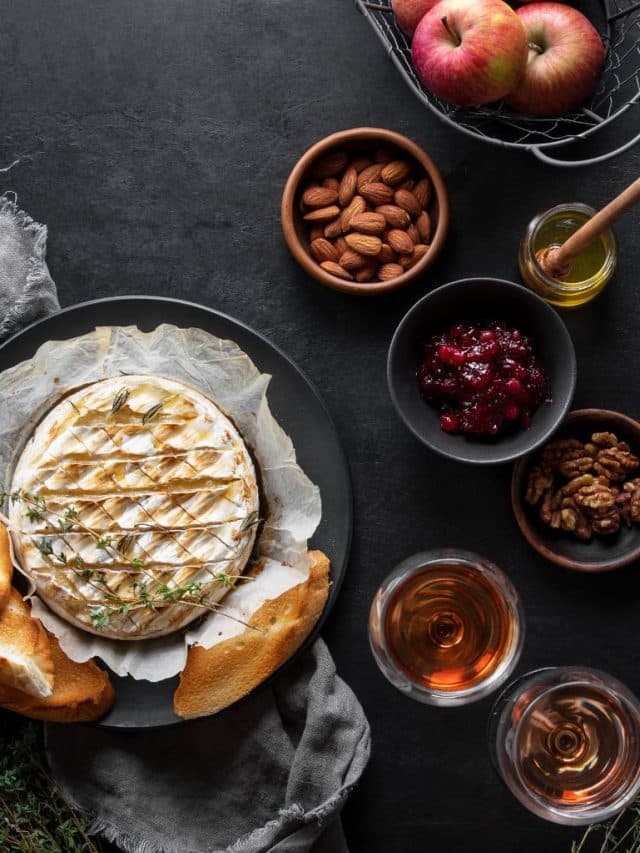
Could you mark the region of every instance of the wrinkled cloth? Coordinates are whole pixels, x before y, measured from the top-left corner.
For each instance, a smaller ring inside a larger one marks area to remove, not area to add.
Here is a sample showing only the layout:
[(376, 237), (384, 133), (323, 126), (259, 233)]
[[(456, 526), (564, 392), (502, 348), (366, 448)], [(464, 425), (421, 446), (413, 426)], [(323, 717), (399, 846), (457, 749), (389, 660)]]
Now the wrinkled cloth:
[[(337, 676), (331, 655), (321, 639), (298, 660), (288, 667), (278, 679), (217, 716), (159, 730), (118, 731), (89, 726), (48, 724), (47, 749), (52, 773), (71, 804), (93, 817), (92, 831), (135, 853), (349, 853), (339, 818), (343, 804), (367, 764), (370, 751), (370, 730), (364, 712), (349, 687)], [(56, 290), (45, 261), (47, 228), (35, 222), (7, 196), (0, 197), (0, 342), (24, 326), (59, 309)]]
[(19, 209), (16, 202), (7, 195), (0, 196), (0, 342), (12, 335), (21, 328), (58, 310), (59, 306), (55, 284), (50, 275), (46, 261), (47, 227), (36, 222), (26, 213)]
[(370, 753), (370, 730), (361, 706), (348, 686), (337, 675), (330, 653), (321, 639), (308, 652), (286, 669), (273, 685), (260, 689), (219, 715), (168, 729), (122, 732), (85, 726), (47, 725), (47, 751), (52, 772), (72, 806), (96, 816), (91, 830), (134, 853), (348, 853), (339, 818), (343, 804), (365, 767)]

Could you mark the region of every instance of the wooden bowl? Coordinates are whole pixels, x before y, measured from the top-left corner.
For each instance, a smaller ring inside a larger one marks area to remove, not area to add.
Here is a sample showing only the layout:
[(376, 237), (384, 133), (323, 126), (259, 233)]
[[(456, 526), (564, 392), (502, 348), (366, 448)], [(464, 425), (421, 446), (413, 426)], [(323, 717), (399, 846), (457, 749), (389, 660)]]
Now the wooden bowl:
[[(552, 530), (540, 520), (537, 506), (531, 506), (524, 501), (527, 476), (537, 454), (531, 454), (518, 461), (513, 470), (511, 486), (511, 498), (516, 520), (522, 533), (535, 550), (546, 559), (558, 565), (572, 570), (592, 573), (609, 571), (629, 564), (640, 559), (640, 525), (634, 524), (629, 528), (623, 525), (618, 533), (612, 536), (595, 536), (587, 541), (577, 539), (567, 532)], [(640, 423), (633, 418), (617, 412), (600, 409), (585, 409), (572, 411), (554, 435), (553, 439), (575, 437), (587, 441), (593, 432), (602, 431), (612, 432), (622, 441), (628, 442), (633, 453), (640, 454)]]
[[(317, 142), (306, 151), (294, 167), (287, 180), (281, 201), (281, 222), (285, 240), (292, 255), (307, 273), (323, 285), (342, 292), (363, 295), (377, 294), (398, 289), (407, 285), (421, 276), (433, 263), (441, 251), (449, 226), (449, 206), (448, 195), (442, 175), (433, 161), (423, 149), (410, 139), (394, 131), (378, 128), (361, 127), (335, 133)], [(433, 229), (430, 248), (421, 260), (403, 274), (389, 281), (365, 283), (351, 282), (330, 274), (321, 268), (309, 251), (308, 224), (303, 220), (299, 202), (302, 191), (317, 160), (335, 150), (345, 151), (354, 156), (372, 154), (379, 147), (394, 148), (403, 159), (408, 157), (416, 164), (418, 173), (422, 172), (430, 179), (434, 193), (428, 207)]]

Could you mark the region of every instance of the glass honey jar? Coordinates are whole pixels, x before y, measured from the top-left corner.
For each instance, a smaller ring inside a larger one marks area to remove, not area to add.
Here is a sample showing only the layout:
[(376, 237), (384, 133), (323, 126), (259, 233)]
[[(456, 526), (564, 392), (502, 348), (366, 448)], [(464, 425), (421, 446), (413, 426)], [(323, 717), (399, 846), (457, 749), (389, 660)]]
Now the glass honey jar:
[(590, 218), (597, 212), (589, 206), (579, 203), (570, 203), (555, 206), (536, 216), (529, 224), (521, 242), (519, 253), (519, 269), (524, 283), (549, 303), (559, 307), (575, 307), (585, 304), (596, 296), (606, 287), (616, 269), (618, 254), (617, 242), (610, 227), (601, 234), (585, 249), (572, 260), (570, 272), (562, 280), (552, 277), (543, 270), (536, 256), (544, 249), (559, 247)]

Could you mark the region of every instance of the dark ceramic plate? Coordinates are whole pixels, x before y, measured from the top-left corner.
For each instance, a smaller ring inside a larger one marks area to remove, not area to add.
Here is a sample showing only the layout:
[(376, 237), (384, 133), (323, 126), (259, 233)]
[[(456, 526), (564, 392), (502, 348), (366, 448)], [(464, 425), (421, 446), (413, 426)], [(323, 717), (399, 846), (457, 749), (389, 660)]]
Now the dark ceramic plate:
[[(517, 522), (523, 535), (541, 556), (563, 567), (584, 572), (603, 572), (618, 568), (640, 559), (640, 526), (636, 524), (629, 528), (623, 525), (619, 533), (611, 536), (595, 536), (589, 541), (578, 540), (569, 534), (550, 529), (540, 520), (537, 507), (533, 507), (524, 501), (528, 473), (537, 454), (520, 459), (514, 468), (511, 489), (512, 503)], [(640, 452), (640, 422), (620, 413), (599, 409), (575, 410), (569, 414), (553, 439), (573, 437), (587, 442), (593, 432), (613, 432), (619, 440), (628, 442), (632, 450), (637, 456)]]
[[(401, 321), (393, 337), (389, 350), (387, 372), (389, 389), (395, 406), (404, 422), (417, 438), (439, 454), (461, 462), (480, 464), (504, 463), (520, 457), (546, 441), (562, 421), (570, 406), (574, 393), (576, 378), (575, 352), (569, 333), (556, 311), (539, 297), (521, 285), (494, 278), (463, 279), (443, 286), (426, 295), (413, 306)], [(446, 433), (440, 427), (439, 412), (424, 400), (418, 388), (416, 374), (426, 340), (432, 335), (446, 330), (451, 324), (467, 320), (502, 320), (533, 336), (539, 357), (548, 374), (552, 403), (541, 406), (534, 414), (530, 428), (491, 439), (484, 439)]]
[[(306, 648), (317, 636), (337, 597), (346, 567), (352, 535), (352, 494), (348, 465), (333, 422), (317, 391), (306, 377), (286, 355), (249, 327), (212, 309), (179, 300), (139, 296), (97, 300), (74, 306), (29, 327), (0, 347), (0, 371), (33, 356), (38, 347), (49, 340), (64, 340), (90, 332), (97, 326), (137, 325), (142, 331), (149, 331), (166, 322), (182, 327), (198, 327), (219, 337), (234, 340), (252, 359), (260, 370), (273, 376), (267, 394), (273, 415), (292, 438), (301, 467), (320, 488), (323, 510), (321, 523), (310, 545), (325, 552), (331, 560), (331, 586), (328, 600), (322, 616), (302, 648)], [(140, 728), (166, 726), (183, 721), (173, 713), (172, 701), (178, 678), (169, 679), (155, 684), (111, 675), (117, 696), (113, 708), (99, 725), (120, 728)]]

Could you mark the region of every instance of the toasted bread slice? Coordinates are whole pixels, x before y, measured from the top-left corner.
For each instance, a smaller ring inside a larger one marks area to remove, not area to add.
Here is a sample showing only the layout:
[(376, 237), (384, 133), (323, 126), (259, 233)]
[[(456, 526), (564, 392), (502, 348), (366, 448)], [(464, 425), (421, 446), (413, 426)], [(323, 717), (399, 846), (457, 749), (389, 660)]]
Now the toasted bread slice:
[(32, 697), (44, 699), (52, 695), (54, 679), (54, 665), (49, 638), (46, 631), (39, 620), (32, 618), (30, 605), (25, 602), (15, 588), (10, 588), (8, 600), (0, 611), (0, 690), (4, 687), (18, 690)]
[(49, 634), (55, 673), (54, 691), (48, 698), (38, 699), (10, 688), (0, 685), (0, 706), (32, 718), (55, 722), (87, 722), (99, 719), (107, 712), (113, 703), (115, 694), (107, 674), (92, 661), (77, 663), (68, 658), (61, 649), (56, 638)]
[(177, 715), (189, 719), (216, 713), (244, 696), (268, 677), (298, 649), (319, 618), (326, 602), (329, 588), (329, 560), (322, 552), (314, 551), (309, 554), (313, 562), (308, 579), (272, 600), (265, 602), (251, 618), (251, 625), (260, 631), (248, 628), (241, 634), (207, 649), (196, 645), (189, 650), (186, 665), (180, 677), (180, 683), (174, 695), (174, 708)]
[(8, 600), (11, 588), (11, 581), (13, 572), (9, 536), (7, 529), (2, 525), (0, 525), (0, 610)]

